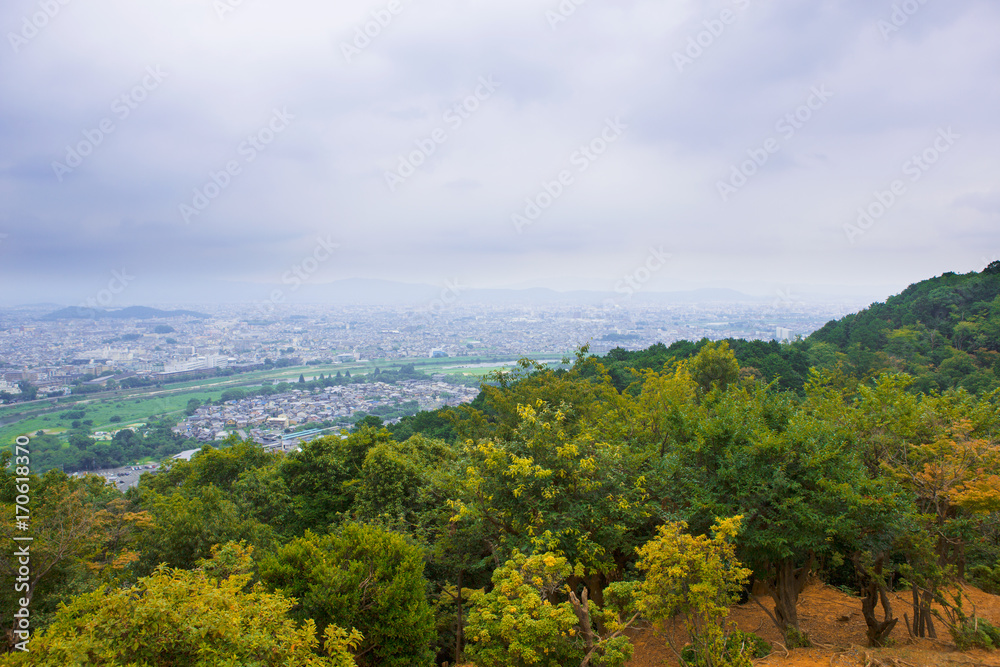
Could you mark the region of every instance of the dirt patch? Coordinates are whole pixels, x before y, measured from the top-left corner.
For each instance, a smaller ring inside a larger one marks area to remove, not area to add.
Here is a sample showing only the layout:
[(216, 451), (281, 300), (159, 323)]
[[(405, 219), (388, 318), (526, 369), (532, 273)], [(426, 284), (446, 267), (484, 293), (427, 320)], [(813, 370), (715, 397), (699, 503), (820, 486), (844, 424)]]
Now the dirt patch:
[[(741, 630), (754, 632), (773, 644), (774, 652), (755, 664), (779, 667), (928, 667), (967, 665), (981, 667), (1000, 667), (1000, 652), (971, 651), (957, 652), (945, 627), (937, 622), (938, 640), (911, 640), (902, 619), (904, 611), (912, 617), (910, 593), (906, 592), (894, 593), (892, 597), (893, 612), (900, 620), (890, 637), (894, 644), (890, 649), (867, 649), (866, 627), (861, 612), (861, 600), (820, 583), (812, 583), (803, 591), (798, 608), (801, 627), (815, 644), (814, 648), (786, 651), (780, 646), (781, 638), (767, 614), (754, 602), (734, 607), (728, 616)], [(626, 667), (659, 667), (679, 664), (662, 637), (649, 628), (640, 628), (630, 634), (636, 651)], [(991, 595), (971, 587), (963, 588), (980, 616), (1000, 626), (1000, 596)], [(774, 610), (771, 598), (756, 598), (770, 610)]]

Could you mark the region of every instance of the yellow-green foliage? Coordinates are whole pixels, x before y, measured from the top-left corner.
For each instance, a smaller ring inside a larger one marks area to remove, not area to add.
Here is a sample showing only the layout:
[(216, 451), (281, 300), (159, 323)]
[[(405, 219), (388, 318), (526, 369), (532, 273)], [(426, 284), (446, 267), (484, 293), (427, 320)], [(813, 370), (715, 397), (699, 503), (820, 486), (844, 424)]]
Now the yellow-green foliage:
[[(636, 567), (646, 575), (639, 587), (638, 606), (646, 618), (663, 628), (663, 624), (682, 619), (700, 662), (706, 665), (750, 664), (746, 656), (726, 656), (724, 621), (729, 607), (737, 598), (742, 585), (748, 580), (750, 573), (736, 558), (733, 540), (739, 532), (742, 516), (716, 521), (712, 529), (713, 537), (688, 535), (684, 531), (688, 525), (683, 522), (673, 522), (660, 527), (657, 537), (638, 549), (640, 560)], [(680, 656), (679, 648), (671, 644), (671, 648)], [(672, 642), (670, 633), (665, 632), (668, 642)]]
[(247, 590), (251, 576), (243, 572), (250, 566), (249, 551), (230, 544), (221, 555), (217, 552), (197, 570), (192, 571), (162, 567), (129, 589), (100, 590), (80, 596), (59, 610), (52, 625), (30, 642), (30, 653), (14, 653), (6, 657), (10, 666), (61, 667), (93, 666), (136, 667), (167, 665), (178, 667), (264, 667), (276, 666), (354, 667), (352, 651), (362, 640), (361, 634), (330, 625), (325, 634), (326, 657), (320, 654), (313, 621), (308, 621), (299, 628), (286, 614), (295, 601), (280, 594), (267, 593), (258, 585)]
[(554, 667), (582, 660), (583, 650), (575, 641), (577, 618), (569, 602), (554, 605), (548, 598), (559, 589), (572, 570), (566, 559), (550, 553), (528, 557), (515, 550), (512, 558), (494, 572), (492, 579), (494, 587), (490, 593), (477, 592), (472, 595), (472, 608), (469, 614), (466, 636), (470, 642), (469, 655), (477, 664), (486, 667), (517, 667), (531, 665)]
[[(478, 665), (485, 667), (506, 667), (578, 665), (589, 655), (591, 665), (606, 667), (620, 667), (632, 656), (632, 646), (624, 636), (592, 637), (593, 644), (589, 652), (579, 617), (571, 602), (554, 602), (556, 594), (569, 594), (565, 581), (574, 571), (565, 558), (549, 552), (528, 557), (515, 550), (513, 557), (493, 573), (493, 589), (490, 593), (474, 592), (465, 635), (470, 642), (468, 656)], [(609, 629), (615, 625), (613, 615), (600, 610), (591, 601), (589, 605), (593, 619), (603, 622)], [(577, 575), (583, 567), (577, 566)]]

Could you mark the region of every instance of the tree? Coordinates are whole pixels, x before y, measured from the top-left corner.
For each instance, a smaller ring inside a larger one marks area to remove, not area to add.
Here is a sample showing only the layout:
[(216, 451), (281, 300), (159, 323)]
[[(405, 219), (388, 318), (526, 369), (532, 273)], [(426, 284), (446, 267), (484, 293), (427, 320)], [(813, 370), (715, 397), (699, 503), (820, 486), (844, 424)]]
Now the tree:
[(29, 653), (14, 653), (7, 657), (11, 666), (63, 667), (67, 665), (174, 665), (178, 667), (207, 667), (221, 665), (285, 666), (290, 664), (320, 667), (353, 667), (351, 651), (363, 638), (355, 631), (348, 632), (331, 625), (324, 631), (326, 656), (319, 654), (314, 622), (307, 620), (299, 626), (287, 615), (295, 602), (283, 595), (264, 591), (259, 585), (250, 588), (251, 551), (234, 544), (212, 550), (212, 558), (202, 561), (200, 570), (160, 568), (128, 589), (111, 587), (84, 594), (59, 610), (52, 625), (33, 639)]
[(30, 381), (24, 380), (18, 382), (18, 387), (21, 393), (21, 399), (25, 401), (32, 401), (37, 398), (38, 390), (35, 386), (32, 385)]
[(304, 374), (300, 374), (298, 381), (299, 384), (304, 384), (305, 382)]
[(690, 364), (691, 375), (704, 394), (714, 388), (724, 392), (728, 387), (739, 379), (740, 368), (735, 356), (730, 349), (728, 342), (722, 341), (718, 343), (707, 343)]
[(240, 388), (231, 388), (223, 391), (218, 402), (223, 403), (233, 401), (239, 401), (247, 397), (247, 390)]
[(148, 574), (161, 564), (177, 568), (193, 568), (198, 560), (209, 556), (213, 546), (232, 541), (246, 540), (252, 544), (268, 545), (273, 537), (268, 529), (252, 519), (241, 514), (236, 505), (216, 486), (210, 485), (186, 491), (174, 490), (170, 495), (160, 495), (153, 492), (145, 492), (142, 497), (142, 505), (150, 514), (154, 524), (144, 533), (140, 570)]
[[(602, 438), (604, 424), (588, 424), (576, 417), (566, 404), (554, 406), (538, 398), (533, 405), (517, 405), (520, 421), (507, 438), (468, 442), (467, 503), (462, 509), (490, 524), (505, 549), (553, 551), (568, 558), (572, 563), (583, 567), (572, 576), (585, 578), (592, 597), (600, 606), (604, 585), (617, 578), (642, 538), (642, 531), (657, 510), (647, 491), (648, 482), (643, 474), (643, 456), (632, 451), (620, 438)], [(571, 580), (574, 589), (580, 581)]]
[[(16, 531), (15, 498), (28, 495), (30, 512), (27, 518), (33, 539), (28, 546), (30, 550), (30, 571), (27, 580), (17, 581), (22, 564), (13, 548), (0, 552), (0, 601), (7, 610), (15, 608), (14, 601), (26, 600), (37, 617), (52, 612), (68, 591), (75, 590), (72, 583), (86, 577), (87, 565), (105, 543), (102, 518), (95, 506), (99, 494), (105, 493), (102, 479), (70, 480), (58, 470), (51, 471), (41, 478), (25, 473), (20, 477), (28, 482), (18, 482), (15, 473), (21, 474), (18, 468), (8, 471), (4, 465), (0, 471), (2, 498), (0, 505), (0, 535), (7, 544), (25, 546), (12, 540), (17, 535), (25, 535)], [(7, 629), (5, 639), (13, 644), (13, 627)], [(5, 456), (0, 458), (0, 463), (7, 464), (9, 452), (4, 452)]]
[(378, 430), (382, 428), (384, 423), (381, 417), (374, 415), (367, 415), (355, 422), (354, 430), (357, 431), (367, 427), (371, 429)]
[(351, 508), (358, 486), (353, 482), (360, 477), (362, 466), (369, 450), (378, 444), (392, 442), (391, 436), (388, 431), (363, 427), (342, 440), (341, 436), (328, 436), (317, 439), (303, 445), (301, 451), (291, 454), (284, 459), (278, 470), (292, 499), (292, 511), (295, 518), (288, 526), (290, 534), (301, 534), (307, 529), (324, 531), (341, 519), (342, 515)]
[(313, 618), (321, 630), (331, 624), (358, 629), (365, 637), (355, 652), (359, 665), (395, 667), (429, 666), (433, 660), (434, 620), (426, 595), (426, 581), (423, 576), (423, 554), (400, 535), (362, 524), (348, 524), (336, 533), (321, 536), (310, 532), (286, 545), (261, 563), (261, 578), (272, 589), (297, 598), (301, 607), (295, 614), (299, 619)]
[(700, 664), (710, 667), (726, 665), (749, 665), (754, 653), (727, 649), (729, 631), (723, 626), (729, 606), (737, 601), (743, 585), (748, 581), (751, 571), (743, 566), (736, 557), (734, 540), (740, 529), (742, 517), (738, 516), (725, 520), (717, 520), (712, 527), (713, 537), (690, 535), (684, 532), (688, 525), (682, 522), (672, 522), (660, 527), (657, 537), (638, 549), (640, 560), (636, 567), (645, 575), (638, 587), (638, 607), (646, 618), (659, 627), (672, 651), (684, 665), (687, 661), (673, 639), (676, 633), (663, 630), (665, 624), (683, 621), (685, 630)]
[[(585, 589), (580, 598), (565, 583), (574, 571), (565, 558), (550, 552), (529, 557), (515, 550), (511, 559), (493, 573), (493, 588), (489, 593), (478, 591), (472, 594), (467, 633), (470, 643), (468, 651), (475, 664), (485, 667), (555, 667), (561, 665), (600, 665), (606, 667), (620, 667), (632, 656), (632, 646), (623, 632), (628, 622), (614, 624), (610, 615), (591, 608)], [(602, 637), (594, 628), (605, 619), (613, 628)], [(570, 597), (567, 601), (557, 602), (557, 594)]]
[(743, 515), (747, 518), (737, 544), (740, 557), (767, 587), (775, 605), (772, 619), (793, 646), (807, 641), (798, 628), (797, 600), (818, 557), (835, 554), (838, 539), (848, 540), (858, 531), (857, 515), (843, 511), (855, 503), (866, 476), (850, 433), (821, 414), (797, 408), (790, 396), (773, 392), (768, 386), (757, 386), (753, 389), (732, 387), (725, 393), (711, 392), (706, 396), (696, 438), (679, 448), (682, 486), (694, 509), (690, 522), (699, 533), (717, 516)]

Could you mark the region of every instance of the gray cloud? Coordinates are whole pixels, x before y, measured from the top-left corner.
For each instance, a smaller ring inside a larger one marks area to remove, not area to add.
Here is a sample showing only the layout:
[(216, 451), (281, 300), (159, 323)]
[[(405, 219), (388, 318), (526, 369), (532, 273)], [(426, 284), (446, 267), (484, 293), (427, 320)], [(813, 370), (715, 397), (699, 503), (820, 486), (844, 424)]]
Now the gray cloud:
[[(224, 298), (235, 283), (265, 290), (327, 234), (342, 250), (315, 278), (316, 282), (364, 276), (433, 284), (455, 275), (476, 286), (538, 285), (603, 289), (655, 244), (669, 244), (674, 261), (649, 289), (775, 283), (900, 285), (945, 271), (978, 269), (985, 247), (997, 250), (996, 201), (1000, 59), (1000, 9), (982, 0), (930, 3), (885, 37), (878, 21), (891, 20), (893, 2), (721, 1), (586, 3), (552, 28), (557, 2), (409, 2), (361, 49), (353, 41), (388, 3), (245, 2), (220, 19), (208, 0), (70, 2), (29, 38), (20, 33), (40, 8), (38, 1), (15, 0), (0, 11), (0, 235), (0, 302), (81, 300), (122, 266), (143, 268), (126, 299)], [(951, 127), (963, 137), (852, 244), (843, 231), (876, 194), (902, 175), (904, 161), (928, 147), (940, 127)], [(510, 219), (565, 169), (574, 181), (520, 235)], [(717, 186), (772, 137), (781, 147), (724, 202)], [(784, 137), (775, 124), (805, 103), (813, 87), (825, 85), (835, 94), (790, 136)], [(438, 129), (447, 135), (393, 193), (384, 177)], [(573, 159), (616, 116), (629, 127), (582, 171)], [(234, 161), (240, 170), (188, 224), (179, 207), (191, 204)], [(244, 142), (265, 131), (276, 108), (295, 116), (251, 161)], [(103, 120), (114, 127), (69, 173), (53, 167), (100, 129)], [(453, 109), (491, 75), (500, 87), (455, 125)], [(676, 62), (692, 39), (706, 44), (681, 72)], [(166, 76), (133, 99), (149, 68), (159, 68)], [(724, 9), (736, 19), (718, 29)], [(344, 43), (358, 49), (348, 63)]]

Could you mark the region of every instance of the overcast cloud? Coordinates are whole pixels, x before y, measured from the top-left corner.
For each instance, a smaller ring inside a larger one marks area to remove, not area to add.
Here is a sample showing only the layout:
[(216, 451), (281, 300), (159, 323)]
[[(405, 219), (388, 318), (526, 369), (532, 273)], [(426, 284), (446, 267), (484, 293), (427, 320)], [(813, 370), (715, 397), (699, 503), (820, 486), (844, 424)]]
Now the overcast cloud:
[(327, 282), (355, 277), (470, 286), (608, 290), (660, 248), (671, 256), (646, 287), (652, 291), (727, 286), (754, 293), (832, 285), (892, 291), (941, 272), (979, 270), (1000, 252), (1000, 4), (986, 0), (643, 1), (557, 0), (385, 0), (332, 3), (315, 0), (5, 0), (0, 15), (0, 304), (46, 300), (75, 305), (106, 285), (116, 270), (134, 277), (119, 303), (206, 300), (268, 290), (302, 262), (315, 296)]

